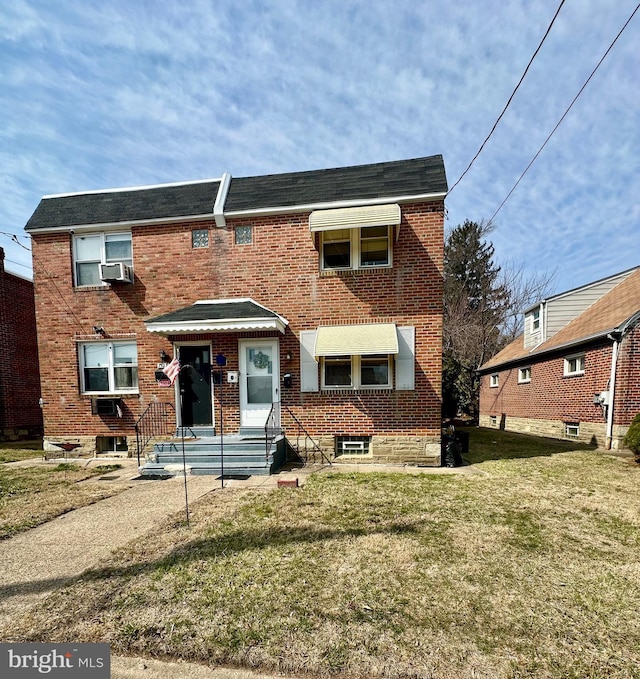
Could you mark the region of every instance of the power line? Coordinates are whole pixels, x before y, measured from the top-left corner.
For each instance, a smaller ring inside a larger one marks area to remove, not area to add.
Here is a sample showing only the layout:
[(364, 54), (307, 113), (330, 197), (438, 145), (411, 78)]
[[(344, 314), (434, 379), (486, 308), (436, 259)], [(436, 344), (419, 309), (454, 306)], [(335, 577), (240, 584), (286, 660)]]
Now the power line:
[(489, 222), (493, 221), (496, 216), (513, 193), (523, 178), (540, 154), (563, 121), (592, 78), (626, 28), (640, 8), (640, 2), (636, 7), (605, 52), (593, 70), (565, 111), (564, 113), (531, 160), (516, 182), (498, 208), (489, 220)]
[(561, 0), (552, 20), (537, 48), (533, 54), (522, 75), (516, 86), (499, 116), (495, 122), (489, 133), (472, 159), (462, 174), (449, 190), (448, 195), (450, 195), (453, 190), (468, 172), (478, 157), (493, 134), (509, 106), (515, 95), (547, 37), (561, 9), (564, 4), (565, 0)]

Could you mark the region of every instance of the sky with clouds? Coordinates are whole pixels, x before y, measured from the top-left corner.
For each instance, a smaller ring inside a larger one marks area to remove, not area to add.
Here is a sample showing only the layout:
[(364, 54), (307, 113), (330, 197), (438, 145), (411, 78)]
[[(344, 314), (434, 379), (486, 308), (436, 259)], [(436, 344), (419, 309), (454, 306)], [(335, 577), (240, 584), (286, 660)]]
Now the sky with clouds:
[[(451, 2), (447, 0), (181, 0), (14, 0), (0, 4), (0, 245), (6, 250), (5, 268), (30, 277), (30, 254), (10, 238), (28, 246), (24, 226), (42, 195), (218, 177), (225, 171), (237, 177), (372, 163), (443, 154), (450, 188), (462, 174), (497, 119), (554, 16), (560, 0), (492, 0)], [(638, 11), (527, 174), (495, 218), (492, 239), (499, 265), (555, 275), (551, 292), (562, 291), (640, 264), (640, 15)], [(566, 0), (547, 38), (506, 113), (474, 165), (447, 198), (448, 229), (464, 221), (491, 218), (638, 5), (636, 0)]]

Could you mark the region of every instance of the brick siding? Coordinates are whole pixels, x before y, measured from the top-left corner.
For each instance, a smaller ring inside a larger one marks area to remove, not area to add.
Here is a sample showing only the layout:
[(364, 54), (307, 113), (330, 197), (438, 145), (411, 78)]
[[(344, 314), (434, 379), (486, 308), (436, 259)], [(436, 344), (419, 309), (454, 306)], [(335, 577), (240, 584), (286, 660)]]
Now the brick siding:
[[(173, 354), (171, 339), (178, 342), (202, 340), (228, 356), (227, 370), (238, 370), (238, 338), (279, 337), (281, 372), (293, 374), (293, 389), (282, 391), (282, 401), (298, 416), (312, 435), (377, 434), (420, 436), (438, 445), (440, 432), (443, 241), (444, 203), (402, 205), (402, 223), (393, 247), (392, 268), (352, 272), (319, 272), (319, 238), (309, 232), (308, 213), (227, 221), (226, 228), (216, 228), (214, 221), (133, 227), (132, 236), (135, 283), (88, 289), (73, 288), (71, 235), (67, 234), (33, 234), (34, 268), (46, 435), (55, 437), (132, 435), (135, 422), (150, 400), (173, 400), (173, 391), (156, 386), (154, 371), (160, 350)], [(416, 391), (301, 393), (299, 332), (325, 324), (347, 324), (366, 322), (389, 322), (416, 327)], [(104, 327), (107, 338), (134, 336), (138, 345), (139, 395), (123, 397), (123, 418), (91, 416), (90, 399), (80, 394), (76, 342), (91, 337), (93, 325)], [(144, 320), (190, 305), (197, 300), (250, 297), (289, 320), (286, 333), (235, 333), (166, 338), (147, 332)], [(239, 423), (238, 386), (225, 383), (225, 432), (237, 430)], [(209, 248), (191, 248), (191, 228), (209, 228)], [(234, 226), (252, 225), (253, 244), (234, 245)]]
[[(481, 424), (491, 426), (491, 418), (495, 418), (496, 425), (511, 430), (565, 438), (565, 422), (580, 423), (580, 440), (602, 446), (606, 446), (606, 409), (593, 403), (594, 395), (608, 390), (612, 356), (612, 341), (606, 340), (595, 343), (583, 350), (571, 349), (495, 371), (482, 376), (480, 388), (480, 404)], [(614, 407), (614, 448), (618, 446), (626, 428), (640, 408), (640, 385), (639, 372), (640, 328), (637, 327), (623, 339), (619, 350)], [(564, 376), (564, 357), (581, 353), (585, 354), (585, 369), (582, 375)], [(519, 367), (531, 366), (531, 382), (518, 384)], [(491, 374), (498, 374), (498, 387), (490, 387)]]
[(4, 270), (4, 251), (0, 247), (0, 354), (3, 358), (0, 362), (0, 440), (14, 440), (22, 438), (38, 437), (42, 435), (42, 411), (39, 405), (40, 391), (40, 381), (36, 332), (34, 289), (32, 282)]

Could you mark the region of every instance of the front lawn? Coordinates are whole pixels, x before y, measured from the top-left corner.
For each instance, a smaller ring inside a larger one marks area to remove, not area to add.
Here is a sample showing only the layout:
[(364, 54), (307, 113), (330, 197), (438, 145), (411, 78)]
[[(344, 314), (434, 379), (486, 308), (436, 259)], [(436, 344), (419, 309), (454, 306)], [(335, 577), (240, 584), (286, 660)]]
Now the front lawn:
[(24, 467), (0, 464), (0, 539), (4, 539), (50, 520), (69, 511), (92, 503), (120, 491), (122, 487), (108, 486), (104, 484), (80, 484), (79, 482), (105, 473), (110, 467), (105, 466), (86, 468), (70, 462), (56, 465), (50, 464)]
[(640, 677), (640, 468), (629, 461), (589, 451), (557, 452), (540, 443), (540, 455), (531, 455), (531, 441), (525, 441), (526, 455), (504, 431), (472, 430), (471, 455), (479, 454), (475, 442), (500, 441), (504, 455), (485, 455), (473, 475), (418, 475), (328, 472), (314, 475), (303, 488), (248, 494), (228, 489), (212, 494), (194, 506), (190, 531), (182, 523), (168, 524), (143, 541), (136, 542), (71, 587), (48, 598), (45, 604), (2, 635), (12, 640), (73, 641), (110, 641), (114, 653), (182, 658), (210, 664), (229, 664), (292, 672), (344, 673), (352, 677), (470, 678), (475, 677)]

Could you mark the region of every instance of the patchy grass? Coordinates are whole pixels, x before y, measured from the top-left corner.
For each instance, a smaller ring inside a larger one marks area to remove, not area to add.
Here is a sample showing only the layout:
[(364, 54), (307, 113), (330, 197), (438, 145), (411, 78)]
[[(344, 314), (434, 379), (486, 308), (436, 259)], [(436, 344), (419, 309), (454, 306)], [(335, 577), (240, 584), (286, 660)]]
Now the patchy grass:
[(90, 504), (122, 490), (121, 486), (109, 486), (102, 484), (80, 484), (78, 483), (119, 467), (119, 465), (99, 466), (91, 468), (80, 467), (73, 463), (62, 463), (55, 466), (47, 465), (20, 467), (0, 465), (0, 539), (4, 539), (50, 520), (73, 509)]
[(40, 440), (30, 442), (22, 441), (14, 443), (10, 443), (6, 442), (0, 443), (0, 463), (5, 463), (37, 458), (43, 458), (42, 441)]
[[(526, 441), (527, 452), (513, 448), (499, 460), (493, 454), (478, 466), (484, 473), (467, 476), (325, 473), (312, 477), (304, 488), (249, 494), (227, 488), (194, 505), (190, 531), (180, 523), (168, 524), (143, 541), (139, 541), (46, 602), (0, 636), (15, 641), (110, 641), (113, 652), (182, 658), (213, 664), (231, 664), (287, 672), (394, 678), (640, 677), (640, 468), (618, 458), (582, 451), (562, 452), (541, 446), (541, 455), (533, 456)], [(477, 434), (482, 441), (485, 431), (472, 431), (472, 452)]]

